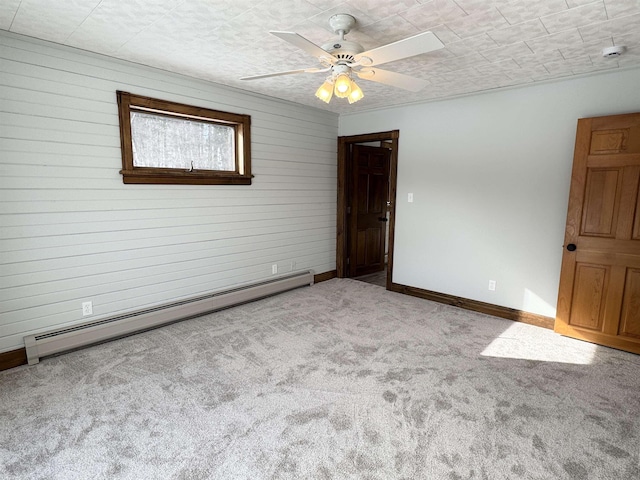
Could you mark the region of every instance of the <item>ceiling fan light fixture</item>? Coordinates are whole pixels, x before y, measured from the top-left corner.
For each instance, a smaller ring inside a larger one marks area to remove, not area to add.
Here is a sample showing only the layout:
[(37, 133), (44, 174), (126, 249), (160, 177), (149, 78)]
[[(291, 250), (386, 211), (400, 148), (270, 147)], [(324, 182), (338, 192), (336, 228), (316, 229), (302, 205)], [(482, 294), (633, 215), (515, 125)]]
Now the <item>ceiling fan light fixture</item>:
[(333, 95), (334, 89), (334, 85), (328, 78), (318, 89), (315, 94), (317, 98), (318, 98), (326, 103), (329, 103)]
[(352, 79), (352, 76), (416, 92), (428, 85), (426, 80), (399, 73), (379, 69), (378, 65), (416, 56), (444, 48), (444, 44), (432, 32), (428, 31), (365, 51), (364, 47), (357, 42), (348, 40), (345, 37), (357, 23), (356, 18), (348, 14), (337, 14), (332, 16), (329, 22), (332, 29), (339, 37), (321, 46), (294, 32), (278, 31), (270, 31), (270, 33), (316, 58), (321, 66), (244, 77), (240, 80), (255, 80), (293, 74), (331, 72), (324, 83), (316, 92), (316, 97), (327, 103), (334, 97), (345, 98), (352, 104), (365, 97), (363, 92)]
[(352, 89), (352, 82), (348, 74), (344, 73), (338, 75), (335, 81), (335, 85), (334, 90), (335, 95), (340, 98), (344, 98), (348, 97), (351, 93)]
[(348, 97), (349, 104), (352, 104), (360, 100), (364, 97), (364, 95), (361, 89), (356, 83), (357, 82), (353, 81), (351, 83), (351, 92)]

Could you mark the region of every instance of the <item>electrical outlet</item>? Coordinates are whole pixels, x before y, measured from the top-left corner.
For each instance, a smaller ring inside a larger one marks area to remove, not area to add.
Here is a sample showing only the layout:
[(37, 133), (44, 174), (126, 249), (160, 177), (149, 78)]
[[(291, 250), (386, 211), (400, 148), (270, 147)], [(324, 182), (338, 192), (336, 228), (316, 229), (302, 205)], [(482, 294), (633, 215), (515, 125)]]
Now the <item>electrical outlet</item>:
[(273, 264), (272, 267), (272, 274), (277, 274), (278, 270), (278, 266), (277, 264)]
[(490, 280), (489, 279), (488, 290), (493, 291), (497, 290), (496, 289), (496, 281), (494, 280)]
[(87, 302), (83, 302), (82, 305), (82, 312), (83, 316), (91, 315), (93, 314), (92, 303), (91, 301)]
[(413, 203), (414, 199), (413, 193), (408, 193), (408, 201), (409, 203)]

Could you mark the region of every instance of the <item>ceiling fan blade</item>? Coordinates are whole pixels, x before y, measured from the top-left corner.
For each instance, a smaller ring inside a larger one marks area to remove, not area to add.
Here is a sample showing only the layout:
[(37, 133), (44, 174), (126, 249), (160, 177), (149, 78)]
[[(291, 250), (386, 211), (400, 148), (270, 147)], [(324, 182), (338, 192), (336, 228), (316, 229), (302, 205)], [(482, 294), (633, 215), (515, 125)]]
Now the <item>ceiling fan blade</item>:
[[(426, 32), (389, 44), (366, 51), (355, 56), (356, 62), (361, 62), (362, 66), (377, 65), (421, 54), (444, 48), (444, 44), (431, 32)], [(365, 59), (365, 57), (373, 61), (369, 64)]]
[(321, 48), (321, 47), (315, 44), (309, 40), (294, 32), (270, 31), (270, 33), (288, 42), (309, 54), (320, 59), (322, 58), (327, 59), (330, 63), (334, 63), (335, 57)]
[(312, 68), (293, 70), (277, 72), (266, 74), (257, 75), (253, 76), (241, 77), (240, 80), (253, 80), (272, 77), (279, 76), (294, 74), (305, 73), (313, 73), (326, 72), (330, 70), (330, 66), (329, 68)]
[(420, 90), (428, 85), (427, 81), (406, 75), (376, 68), (367, 68), (367, 69), (355, 72), (359, 78), (392, 86), (415, 92)]

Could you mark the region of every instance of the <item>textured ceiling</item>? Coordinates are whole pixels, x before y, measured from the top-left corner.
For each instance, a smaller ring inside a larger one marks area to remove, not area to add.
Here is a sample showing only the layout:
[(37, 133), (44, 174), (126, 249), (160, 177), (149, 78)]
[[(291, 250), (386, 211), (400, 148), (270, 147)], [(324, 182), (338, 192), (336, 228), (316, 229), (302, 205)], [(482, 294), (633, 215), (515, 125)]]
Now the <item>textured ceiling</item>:
[[(341, 113), (455, 96), (486, 90), (612, 69), (640, 66), (640, 0), (499, 0), (348, 0), (121, 0), (1, 0), (0, 5), (0, 28), (7, 30), (168, 70)], [(335, 38), (327, 21), (335, 13), (349, 13), (357, 19), (356, 28), (346, 37), (368, 49), (426, 31), (433, 31), (446, 46), (442, 50), (386, 64), (381, 68), (422, 78), (430, 83), (417, 94), (363, 80), (358, 81), (366, 95), (362, 101), (350, 106), (345, 99), (333, 99), (328, 106), (314, 97), (315, 90), (323, 81), (325, 74), (301, 74), (240, 82), (239, 77), (278, 71), (318, 66), (315, 59), (269, 33), (269, 30), (295, 31), (319, 45)], [(602, 58), (602, 48), (613, 45), (627, 45), (627, 52), (619, 58)]]

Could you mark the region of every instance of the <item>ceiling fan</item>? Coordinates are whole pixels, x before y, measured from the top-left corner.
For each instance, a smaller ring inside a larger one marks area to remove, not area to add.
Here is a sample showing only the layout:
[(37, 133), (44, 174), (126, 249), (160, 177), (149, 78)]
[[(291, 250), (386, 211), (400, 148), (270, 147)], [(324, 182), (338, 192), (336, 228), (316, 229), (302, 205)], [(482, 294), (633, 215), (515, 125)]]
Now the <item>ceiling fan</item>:
[(426, 32), (398, 41), (366, 51), (360, 44), (345, 39), (345, 35), (349, 33), (356, 23), (356, 19), (348, 14), (337, 14), (330, 18), (329, 23), (333, 31), (338, 35), (338, 39), (320, 46), (294, 32), (272, 31), (270, 33), (290, 43), (317, 58), (321, 66), (245, 77), (240, 80), (254, 80), (290, 74), (331, 72), (325, 82), (316, 92), (316, 96), (328, 104), (334, 93), (338, 97), (348, 99), (349, 103), (353, 103), (364, 97), (363, 92), (353, 79), (354, 74), (359, 78), (417, 92), (426, 86), (427, 82), (421, 79), (373, 67), (378, 65), (444, 48), (444, 44), (431, 32)]

